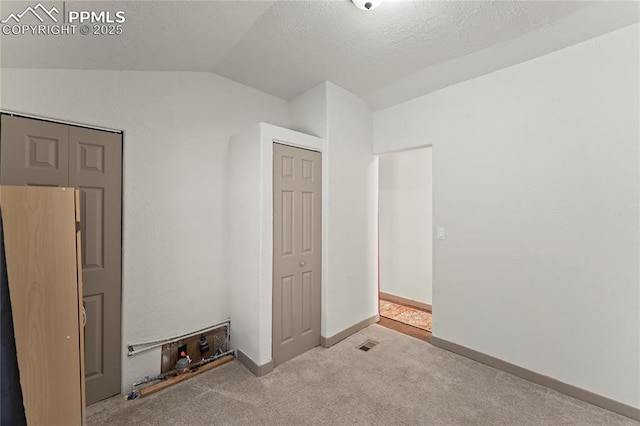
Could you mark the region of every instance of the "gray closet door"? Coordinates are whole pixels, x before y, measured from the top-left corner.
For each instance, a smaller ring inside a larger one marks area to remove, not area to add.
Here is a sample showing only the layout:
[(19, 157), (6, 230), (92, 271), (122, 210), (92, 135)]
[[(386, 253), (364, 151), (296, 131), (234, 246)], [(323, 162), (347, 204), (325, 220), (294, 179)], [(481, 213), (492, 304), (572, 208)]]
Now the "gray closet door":
[(273, 157), (274, 165), (273, 193), (274, 197), (273, 238), (273, 340), (272, 353), (274, 364), (278, 365), (320, 344), (321, 272), (321, 153), (279, 144), (274, 144)]
[(68, 186), (68, 126), (61, 124), (10, 116), (2, 115), (0, 139), (0, 157), (1, 163), (0, 184), (9, 185), (51, 186), (64, 187)]
[(83, 291), (86, 314), (85, 339), (85, 373), (88, 404), (104, 399), (120, 392), (121, 371), (121, 160), (122, 146), (120, 134), (70, 126), (69, 131), (69, 185), (81, 189), (81, 216)]
[(87, 316), (85, 331), (85, 371), (87, 405), (120, 393), (121, 373), (121, 192), (122, 138), (120, 134), (13, 116), (3, 114), (0, 124), (0, 184), (8, 185), (64, 186), (80, 188), (81, 194), (82, 258), (84, 304)]

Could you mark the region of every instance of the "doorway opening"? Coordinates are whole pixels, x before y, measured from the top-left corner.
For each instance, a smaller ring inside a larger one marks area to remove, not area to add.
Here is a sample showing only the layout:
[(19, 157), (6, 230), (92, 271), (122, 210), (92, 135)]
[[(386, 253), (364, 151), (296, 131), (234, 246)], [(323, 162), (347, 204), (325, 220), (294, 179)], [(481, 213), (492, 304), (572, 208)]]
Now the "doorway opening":
[(430, 341), (432, 325), (432, 285), (433, 281), (432, 262), (433, 252), (432, 147), (426, 147), (379, 156), (379, 230), (378, 235), (379, 271), (378, 276), (380, 325), (384, 326), (426, 341)]

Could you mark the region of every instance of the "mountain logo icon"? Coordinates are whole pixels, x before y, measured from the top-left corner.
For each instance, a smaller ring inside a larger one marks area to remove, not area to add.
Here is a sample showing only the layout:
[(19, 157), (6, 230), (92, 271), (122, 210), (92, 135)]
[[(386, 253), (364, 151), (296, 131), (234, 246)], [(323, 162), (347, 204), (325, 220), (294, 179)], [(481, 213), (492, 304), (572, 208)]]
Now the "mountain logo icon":
[(12, 20), (16, 23), (19, 23), (22, 18), (30, 14), (34, 16), (42, 23), (44, 23), (44, 17), (49, 17), (52, 21), (58, 23), (57, 18), (53, 15), (59, 13), (59, 10), (55, 7), (48, 9), (39, 3), (34, 7), (28, 6), (23, 12), (19, 13), (12, 13), (3, 20), (0, 23), (5, 24)]

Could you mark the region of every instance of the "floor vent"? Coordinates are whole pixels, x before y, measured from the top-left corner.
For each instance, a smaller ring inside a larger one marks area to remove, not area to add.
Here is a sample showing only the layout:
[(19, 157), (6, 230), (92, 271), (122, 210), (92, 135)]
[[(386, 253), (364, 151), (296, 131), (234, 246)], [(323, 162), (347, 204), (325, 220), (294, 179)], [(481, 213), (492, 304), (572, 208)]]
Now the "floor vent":
[(358, 350), (359, 349), (366, 352), (368, 351), (377, 345), (379, 343), (369, 340), (362, 344), (363, 345), (358, 346)]

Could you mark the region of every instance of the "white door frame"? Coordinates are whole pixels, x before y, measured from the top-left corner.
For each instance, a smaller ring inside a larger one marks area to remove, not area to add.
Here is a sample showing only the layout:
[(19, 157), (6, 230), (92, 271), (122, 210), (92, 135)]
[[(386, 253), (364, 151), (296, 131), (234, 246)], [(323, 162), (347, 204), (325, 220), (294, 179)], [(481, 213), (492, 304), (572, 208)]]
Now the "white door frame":
[(263, 304), (260, 308), (260, 323), (259, 360), (254, 360), (260, 364), (272, 362), (272, 330), (273, 312), (272, 308), (273, 284), (273, 142), (319, 152), (322, 156), (322, 244), (321, 263), (321, 337), (325, 334), (326, 317), (325, 312), (327, 268), (328, 226), (328, 165), (326, 147), (324, 139), (264, 123), (260, 123), (261, 174), (262, 178), (261, 197), (261, 204), (263, 208), (261, 212), (261, 244), (260, 287), (261, 299)]
[(322, 226), (320, 334), (321, 339), (325, 335), (326, 323), (328, 223), (328, 167), (326, 142), (321, 138), (264, 123), (259, 123), (231, 137), (229, 146), (228, 195), (229, 232), (228, 236), (230, 257), (229, 268), (230, 289), (231, 345), (235, 349), (239, 360), (258, 376), (266, 374), (273, 369), (272, 347), (273, 307), (273, 143), (277, 143), (320, 152), (322, 159)]

